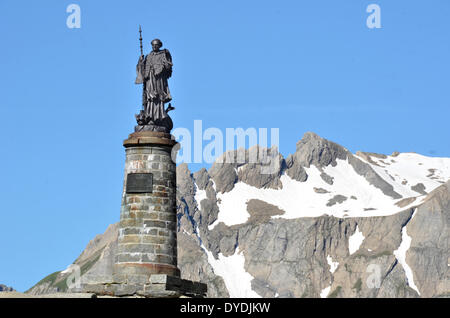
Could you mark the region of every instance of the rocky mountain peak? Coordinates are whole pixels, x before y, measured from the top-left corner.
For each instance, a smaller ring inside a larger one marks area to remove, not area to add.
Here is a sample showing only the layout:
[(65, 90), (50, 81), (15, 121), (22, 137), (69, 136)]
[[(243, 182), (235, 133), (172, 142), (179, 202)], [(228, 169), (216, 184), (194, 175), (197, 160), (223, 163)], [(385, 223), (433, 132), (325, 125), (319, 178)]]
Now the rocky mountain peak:
[(323, 138), (312, 132), (307, 132), (300, 141), (297, 142), (296, 147), (296, 152), (294, 155), (295, 160), (301, 165), (308, 168), (313, 164), (319, 168), (324, 167), (329, 165), (336, 166), (336, 160), (339, 159), (345, 160), (349, 153), (347, 149), (335, 143)]
[(241, 148), (237, 150), (229, 151), (218, 157), (208, 172), (213, 181), (217, 191), (221, 193), (229, 192), (234, 188), (234, 184), (240, 181), (258, 188), (272, 188), (277, 189), (283, 187), (279, 179), (285, 165), (283, 156), (278, 152), (278, 148), (274, 146), (267, 148), (256, 145), (248, 149)]
[(0, 284), (0, 292), (11, 292), (16, 291), (11, 287), (9, 287), (3, 284)]
[(337, 163), (337, 159), (346, 160), (351, 154), (347, 149), (335, 143), (323, 138), (312, 132), (306, 132), (301, 140), (296, 143), (296, 153), (289, 155), (286, 159), (287, 175), (297, 181), (304, 182), (308, 179), (308, 175), (305, 169), (313, 165), (317, 167), (322, 172), (321, 176), (324, 181), (329, 184), (333, 184), (333, 179), (323, 171), (323, 168), (330, 165), (334, 167)]

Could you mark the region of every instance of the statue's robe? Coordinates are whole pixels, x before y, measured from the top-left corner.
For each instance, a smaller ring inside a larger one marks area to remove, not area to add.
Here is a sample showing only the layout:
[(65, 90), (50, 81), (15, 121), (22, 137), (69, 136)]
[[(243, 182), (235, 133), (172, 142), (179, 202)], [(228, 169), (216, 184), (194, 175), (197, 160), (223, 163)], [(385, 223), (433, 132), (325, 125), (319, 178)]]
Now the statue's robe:
[(157, 124), (168, 116), (164, 108), (164, 104), (172, 100), (172, 99), (168, 85), (168, 78), (170, 78), (172, 73), (172, 59), (168, 49), (157, 51), (158, 52), (153, 51), (143, 58), (141, 56), (136, 67), (137, 75), (135, 83), (137, 84), (144, 83), (143, 99), (144, 113), (151, 118), (150, 119), (153, 124)]

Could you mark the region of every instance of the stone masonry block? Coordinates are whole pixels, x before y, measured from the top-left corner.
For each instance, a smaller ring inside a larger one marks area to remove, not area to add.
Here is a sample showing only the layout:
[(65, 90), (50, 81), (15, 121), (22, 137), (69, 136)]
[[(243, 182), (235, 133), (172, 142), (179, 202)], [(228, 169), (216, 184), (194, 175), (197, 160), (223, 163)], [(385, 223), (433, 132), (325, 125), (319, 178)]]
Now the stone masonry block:
[(152, 244), (148, 244), (140, 243), (138, 244), (120, 244), (119, 243), (117, 252), (120, 253), (155, 253), (156, 251), (156, 247), (159, 245)]
[(143, 263), (153, 263), (158, 261), (157, 255), (153, 253), (146, 253), (148, 254), (143, 254), (141, 255), (141, 259)]
[(141, 236), (139, 235), (125, 235), (121, 238), (119, 238), (119, 243), (137, 243), (141, 242)]
[(171, 222), (175, 222), (176, 220), (176, 214), (174, 212), (176, 211), (169, 213), (164, 212), (160, 212), (158, 215), (159, 220), (169, 221)]
[(180, 278), (169, 275), (163, 274), (154, 274), (150, 276), (150, 283), (153, 284), (168, 284), (176, 286), (181, 286), (181, 280)]
[(166, 228), (166, 222), (162, 221), (152, 220), (147, 220), (145, 221), (144, 222), (144, 227), (151, 227), (162, 228)]
[(120, 253), (122, 254), (117, 254), (117, 260), (119, 263), (134, 262), (140, 262), (141, 260), (141, 253)]
[(164, 237), (160, 237), (147, 235), (143, 235), (142, 238), (142, 242), (145, 243), (158, 244), (162, 244), (166, 243), (166, 238)]

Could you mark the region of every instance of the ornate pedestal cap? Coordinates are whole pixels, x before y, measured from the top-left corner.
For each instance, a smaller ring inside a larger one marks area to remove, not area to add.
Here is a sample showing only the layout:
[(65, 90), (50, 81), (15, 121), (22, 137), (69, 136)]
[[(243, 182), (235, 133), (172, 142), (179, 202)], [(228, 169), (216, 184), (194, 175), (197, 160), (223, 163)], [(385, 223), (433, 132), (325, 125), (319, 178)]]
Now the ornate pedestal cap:
[(123, 145), (125, 148), (132, 147), (148, 146), (157, 145), (162, 146), (173, 147), (176, 143), (175, 138), (170, 134), (162, 132), (146, 131), (140, 131), (142, 132), (137, 132), (130, 134), (128, 139), (124, 140)]

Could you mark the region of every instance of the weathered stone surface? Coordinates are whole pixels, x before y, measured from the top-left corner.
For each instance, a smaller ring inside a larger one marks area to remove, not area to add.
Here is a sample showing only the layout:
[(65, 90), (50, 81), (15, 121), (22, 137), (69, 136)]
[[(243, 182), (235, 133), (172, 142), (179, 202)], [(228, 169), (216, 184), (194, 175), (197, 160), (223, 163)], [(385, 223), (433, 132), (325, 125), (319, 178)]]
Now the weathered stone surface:
[[(205, 168), (201, 168), (201, 169), (193, 174), (194, 179), (196, 184), (199, 188), (201, 190), (205, 190), (210, 179), (209, 175), (206, 169)], [(187, 169), (187, 164), (186, 167)]]
[(396, 206), (401, 207), (401, 208), (406, 206), (410, 204), (416, 200), (416, 197), (408, 197), (410, 198), (405, 198), (395, 203)]
[(428, 193), (425, 191), (425, 187), (423, 183), (419, 183), (413, 186), (411, 186), (411, 189), (416, 192), (423, 195), (425, 195)]
[[(288, 165), (289, 168), (288, 168), (286, 172), (288, 176), (295, 180), (302, 182), (304, 182), (307, 180), (308, 176), (305, 169), (304, 168), (298, 161), (292, 161), (292, 164)], [(294, 157), (288, 157), (290, 159)]]
[(320, 176), (322, 179), (323, 180), (330, 185), (333, 185), (334, 180), (335, 179), (324, 172), (323, 171), (320, 175)]
[(328, 206), (332, 206), (336, 204), (339, 204), (347, 200), (347, 197), (346, 197), (342, 195), (335, 195), (334, 197), (330, 199), (326, 205)]
[(264, 201), (256, 199), (252, 199), (247, 202), (247, 210), (250, 215), (249, 222), (257, 223), (261, 223), (268, 222), (272, 216), (282, 215), (286, 212), (277, 207)]
[(197, 236), (195, 234), (189, 235), (182, 231), (178, 232), (179, 237), (178, 242), (179, 242), (178, 255), (182, 278), (193, 281), (200, 281), (208, 285), (207, 297), (228, 297), (229, 295), (223, 280), (222, 277), (216, 275), (213, 270), (203, 249), (200, 247)]
[(335, 143), (322, 138), (311, 132), (307, 132), (297, 144), (297, 150), (294, 156), (294, 164), (297, 163), (302, 166), (308, 168), (312, 165), (319, 167), (325, 167), (329, 165), (336, 166), (336, 160), (339, 159), (345, 160), (349, 152), (343, 147)]
[(407, 252), (406, 256), (406, 260), (413, 272), (415, 284), (421, 292), (421, 296), (426, 297), (443, 296), (450, 297), (450, 262), (450, 180), (447, 183), (434, 190), (428, 195), (425, 203), (417, 208), (417, 210), (412, 219), (406, 226), (407, 234), (412, 238), (410, 247)]
[(233, 189), (234, 185), (237, 181), (237, 163), (227, 163), (226, 158), (226, 154), (231, 152), (228, 152), (222, 156), (217, 160), (213, 164), (209, 171), (209, 174), (213, 180), (215, 184), (217, 192), (224, 193), (229, 191)]
[(402, 212), (390, 216), (384, 217), (356, 218), (359, 229), (364, 234), (364, 239), (360, 247), (360, 250), (370, 250), (374, 255), (393, 254), (390, 252), (397, 249), (401, 242), (402, 238), (401, 230), (411, 218), (414, 209), (409, 209)]
[[(112, 281), (113, 267), (115, 261), (115, 257), (117, 252), (117, 243), (118, 223), (110, 225), (103, 236), (99, 238), (103, 243), (104, 245), (103, 249), (99, 246), (91, 246), (93, 251), (99, 248), (101, 252), (97, 258), (90, 259), (91, 262), (96, 259), (95, 263), (82, 275), (81, 282), (84, 283), (93, 283), (102, 282), (106, 283)], [(89, 262), (89, 259), (86, 260)]]
[(282, 156), (278, 153), (278, 149), (275, 147), (267, 149), (257, 146), (255, 146), (246, 151), (246, 163), (238, 168), (238, 180), (260, 189), (263, 188), (282, 189), (282, 185), (280, 178), (282, 172), (284, 161)]
[[(113, 273), (127, 275), (127, 285), (122, 286), (123, 290), (119, 288), (115, 291), (124, 295), (133, 290), (130, 284), (144, 284), (150, 274), (163, 273), (169, 273), (173, 275), (180, 275), (177, 267), (176, 246), (176, 190), (175, 186), (176, 168), (171, 156), (172, 146), (176, 143), (167, 135), (155, 134), (151, 132), (143, 132), (131, 135), (124, 143), (126, 150), (125, 175), (124, 185), (127, 183), (128, 176), (133, 173), (151, 173), (153, 176), (151, 192), (139, 193), (129, 193), (124, 186), (122, 198), (121, 219), (119, 231), (117, 252)], [(135, 220), (137, 224), (128, 225), (129, 220)], [(149, 138), (155, 138), (151, 143)]]
[(14, 292), (15, 290), (11, 287), (9, 287), (3, 284), (0, 284), (0, 292)]
[[(340, 287), (341, 291), (336, 297), (411, 297), (418, 296), (407, 285), (403, 269), (399, 267), (394, 269), (398, 265), (393, 254), (400, 244), (402, 227), (411, 216), (412, 211), (408, 211), (389, 217), (342, 219), (331, 217), (308, 218), (291, 220), (273, 219), (266, 223), (256, 224), (248, 222), (244, 225), (229, 227), (219, 225), (212, 230), (210, 241), (215, 241), (214, 237), (235, 236), (240, 250), (244, 251), (246, 260), (245, 268), (254, 278), (252, 285), (264, 295), (271, 296), (274, 291), (287, 297), (318, 297), (321, 290), (332, 284), (332, 291)], [(379, 288), (373, 290), (365, 283), (370, 273), (366, 273), (367, 267), (373, 263), (381, 266), (382, 279)], [(348, 238), (356, 231), (356, 224), (365, 237), (358, 253), (349, 255)], [(329, 270), (327, 256), (339, 263), (337, 272), (333, 275)], [(221, 251), (221, 244), (210, 247), (213, 253), (228, 255), (230, 251)], [(354, 285), (358, 285), (358, 279), (364, 283), (355, 290)], [(399, 293), (391, 289), (394, 281)], [(231, 244), (223, 244), (227, 250)]]
[(213, 198), (208, 198), (203, 200), (200, 204), (201, 210), (200, 208), (201, 214), (200, 212), (201, 222), (199, 223), (204, 223), (210, 225), (214, 223), (217, 219), (217, 218), (219, 211), (219, 207), (218, 207), (216, 198), (215, 197)]
[[(403, 267), (394, 254), (402, 243), (402, 230), (407, 230), (407, 234), (412, 238), (411, 245), (406, 254), (406, 260), (414, 275), (414, 281), (423, 297), (449, 297), (448, 255), (450, 196), (448, 183), (429, 194), (425, 203), (421, 199), (409, 198), (403, 199), (366, 163), (352, 155), (344, 148), (324, 140), (313, 134), (307, 134), (297, 152), (305, 151), (309, 154), (294, 154), (281, 161), (280, 174), (285, 173), (295, 179), (306, 180), (306, 168), (314, 165), (322, 172), (326, 171), (325, 167), (345, 158), (356, 172), (385, 193), (398, 200), (397, 205), (405, 207), (414, 201), (419, 208), (409, 208), (395, 215), (375, 217), (341, 218), (326, 216), (292, 219), (283, 219), (283, 212), (280, 208), (263, 201), (254, 199), (247, 202), (247, 212), (251, 215), (246, 223), (230, 226), (216, 222), (220, 204), (217, 200), (217, 193), (231, 190), (237, 181), (247, 182), (255, 187), (275, 189), (279, 178), (275, 173), (268, 182), (253, 177), (251, 171), (245, 171), (246, 163), (216, 165), (208, 171), (204, 169), (193, 175), (185, 164), (177, 167), (177, 208), (178, 265), (182, 271), (181, 278), (208, 283), (207, 297), (230, 297), (226, 283), (214, 270), (207, 257), (231, 256), (239, 251), (245, 257), (244, 270), (253, 277), (251, 288), (260, 295), (266, 297), (319, 297), (324, 288), (331, 288), (327, 297), (419, 297), (418, 293), (412, 289)], [(351, 255), (348, 241), (358, 230), (362, 233), (362, 242)], [(92, 259), (99, 251), (90, 253), (93, 264), (91, 271), (109, 253), (105, 253), (97, 260)], [(152, 288), (153, 295), (167, 295), (165, 287)], [(206, 198), (200, 202), (195, 201), (196, 191), (206, 191)], [(373, 273), (379, 272), (379, 285), (373, 286)], [(326, 200), (330, 197), (323, 188), (315, 188)], [(124, 220), (130, 229), (142, 223)], [(157, 203), (136, 201), (129, 204), (157, 205)], [(336, 265), (335, 272), (333, 267), (329, 265), (330, 258)], [(365, 199), (352, 196), (348, 200)], [(229, 156), (237, 156), (239, 152), (232, 152)], [(55, 286), (50, 284), (47, 290)]]
[(323, 194), (328, 193), (330, 192), (322, 188), (318, 188), (314, 187), (313, 190), (317, 193)]
[[(162, 274), (154, 274), (144, 280), (132, 281), (129, 280), (121, 283), (110, 283), (86, 284), (80, 289), (85, 293), (91, 293), (102, 296), (127, 297), (134, 296), (166, 298), (170, 298), (183, 296), (194, 297), (204, 297), (206, 294), (207, 288), (206, 284), (191, 281), (183, 279), (177, 276), (173, 276)], [(133, 276), (134, 280), (137, 276)]]
[(97, 295), (93, 293), (71, 293), (61, 292), (53, 293), (41, 294), (37, 294), (21, 293), (16, 291), (8, 292), (5, 291), (0, 293), (0, 298), (97, 298)]
[[(349, 258), (345, 263), (336, 270), (328, 297), (369, 297), (371, 298), (376, 297), (387, 298), (398, 297), (402, 298), (409, 297), (418, 297), (417, 293), (406, 284), (404, 271), (397, 261), (394, 255), (390, 254), (380, 255), (369, 254), (358, 254)], [(372, 274), (379, 277), (379, 284), (376, 279), (371, 279)]]
[(333, 185), (333, 179), (321, 170), (329, 165), (336, 166), (338, 159), (343, 160), (347, 160), (357, 173), (364, 177), (372, 185), (380, 189), (385, 194), (399, 200), (402, 196), (395, 192), (392, 186), (383, 179), (372, 169), (370, 165), (362, 161), (352, 154), (345, 148), (335, 143), (322, 138), (313, 133), (309, 132), (297, 143), (297, 149), (294, 155), (290, 156), (286, 159), (287, 175), (296, 180), (303, 182), (307, 180), (307, 174), (304, 168), (308, 168), (313, 164), (321, 171), (321, 178), (327, 183)]

